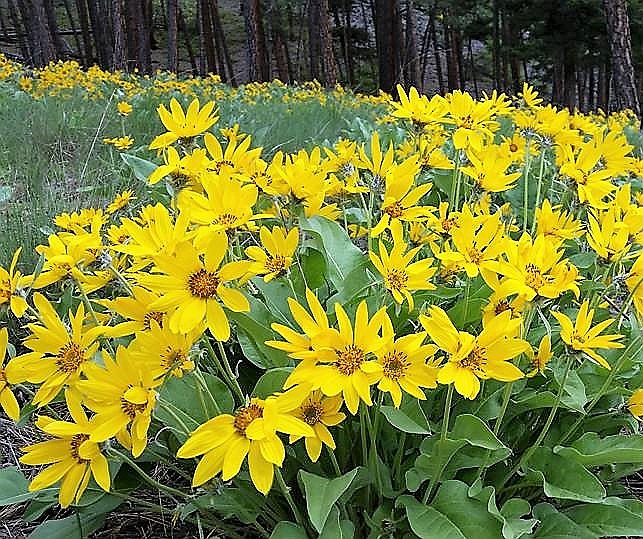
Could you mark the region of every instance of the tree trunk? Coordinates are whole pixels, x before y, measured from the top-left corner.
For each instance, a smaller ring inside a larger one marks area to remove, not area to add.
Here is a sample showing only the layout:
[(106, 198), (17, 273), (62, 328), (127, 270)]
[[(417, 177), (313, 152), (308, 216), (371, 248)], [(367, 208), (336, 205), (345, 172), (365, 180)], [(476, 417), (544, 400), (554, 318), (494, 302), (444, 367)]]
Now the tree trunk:
[(309, 0), (309, 5), (307, 22), (308, 26), (308, 39), (310, 74), (311, 79), (317, 80), (321, 80), (321, 35), (320, 31), (321, 23), (321, 0)]
[(9, 17), (16, 31), (18, 45), (24, 62), (33, 61), (31, 52), (30, 51), (30, 40), (28, 39), (29, 33), (27, 29), (23, 27), (23, 21), (18, 15), (18, 9), (14, 0), (8, 0), (8, 5)]
[(639, 96), (637, 90), (632, 57), (632, 48), (628, 13), (626, 0), (603, 0), (603, 5), (605, 10), (607, 26), (607, 34), (610, 47), (611, 68), (614, 85), (616, 106), (620, 109), (629, 108), (640, 118), (641, 114)]
[(178, 0), (167, 0), (167, 24), (168, 28), (167, 32), (168, 64), (168, 70), (174, 72), (178, 72), (178, 63), (179, 59), (178, 54), (178, 8), (179, 10)]
[(116, 70), (125, 70), (127, 66), (126, 35), (125, 21), (123, 14), (123, 4), (124, 0), (112, 0), (112, 23), (114, 40), (114, 44), (112, 56), (112, 68)]
[(267, 60), (265, 36), (261, 10), (261, 5), (260, 0), (243, 0), (243, 13), (245, 21), (247, 44), (247, 52), (248, 76), (250, 81), (267, 81), (270, 77), (269, 65)]
[(183, 33), (186, 49), (188, 53), (188, 57), (190, 61), (192, 71), (195, 73), (197, 72), (197, 65), (189, 33), (187, 29), (185, 19), (182, 12), (180, 5), (178, 7), (178, 29)]
[(418, 55), (416, 34), (417, 30), (416, 18), (413, 0), (407, 0), (406, 5), (405, 45), (405, 60), (404, 64), (405, 80), (407, 87), (413, 86), (417, 88), (421, 86), (420, 73), (420, 59)]
[(394, 90), (396, 83), (400, 82), (401, 64), (400, 53), (402, 49), (401, 36), (399, 30), (401, 26), (398, 0), (375, 0), (375, 23), (379, 73), (379, 87), (383, 90), (390, 93)]
[(322, 55), (322, 66), (323, 80), (327, 86), (334, 86), (337, 82), (337, 76), (336, 65), (333, 47), (332, 33), (330, 27), (329, 4), (328, 0), (319, 0), (320, 6), (320, 25), (319, 29)]
[(493, 0), (493, 32), (492, 37), (493, 43), (492, 50), (493, 72), (494, 87), (499, 89), (501, 85), (501, 61), (500, 38), (500, 0)]
[(87, 0), (76, 0), (75, 2), (81, 28), (81, 31), (85, 61), (85, 65), (88, 66), (93, 63), (93, 46), (90, 33), (87, 6)]

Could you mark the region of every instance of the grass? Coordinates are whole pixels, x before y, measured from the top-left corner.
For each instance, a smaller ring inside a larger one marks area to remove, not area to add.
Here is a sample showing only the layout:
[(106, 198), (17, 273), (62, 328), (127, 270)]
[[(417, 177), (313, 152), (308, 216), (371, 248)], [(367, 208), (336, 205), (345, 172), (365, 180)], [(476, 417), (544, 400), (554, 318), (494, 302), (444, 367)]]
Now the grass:
[[(7, 266), (16, 247), (23, 246), (24, 269), (30, 268), (36, 260), (35, 246), (46, 241), (48, 235), (55, 230), (51, 219), (58, 213), (72, 211), (91, 206), (104, 207), (116, 193), (129, 188), (139, 191), (143, 188), (119, 157), (118, 151), (102, 143), (103, 138), (127, 134), (135, 138), (135, 144), (128, 152), (151, 160), (160, 161), (146, 146), (163, 129), (156, 111), (158, 104), (169, 102), (171, 96), (160, 97), (144, 93), (131, 100), (135, 112), (123, 119), (114, 112), (119, 97), (113, 95), (95, 100), (88, 99), (82, 90), (75, 91), (68, 97), (48, 96), (38, 99), (16, 89), (15, 84), (8, 81), (0, 84), (0, 115), (3, 119), (0, 129), (0, 223), (4, 232), (0, 237), (0, 265)], [(264, 156), (269, 157), (277, 151), (292, 152), (322, 144), (330, 145), (343, 136), (363, 141), (367, 136), (363, 125), (372, 127), (376, 112), (375, 107), (363, 104), (356, 108), (331, 98), (323, 105), (317, 100), (282, 102), (283, 89), (271, 87), (252, 104), (247, 103), (242, 91), (234, 98), (221, 101), (219, 127), (226, 127), (239, 123), (242, 131), (253, 135), (253, 146), (264, 147)], [(185, 104), (189, 98), (176, 95)]]

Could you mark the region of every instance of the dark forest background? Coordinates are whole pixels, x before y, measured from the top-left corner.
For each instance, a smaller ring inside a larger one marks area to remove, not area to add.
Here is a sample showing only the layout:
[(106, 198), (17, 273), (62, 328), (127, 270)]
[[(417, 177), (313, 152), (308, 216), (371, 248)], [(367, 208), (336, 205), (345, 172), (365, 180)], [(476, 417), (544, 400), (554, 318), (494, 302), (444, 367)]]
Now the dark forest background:
[[(328, 87), (338, 82), (361, 91), (394, 90), (396, 83), (416, 87), (428, 93), (465, 89), (477, 96), (493, 87), (514, 94), (526, 80), (544, 92), (554, 104), (587, 110), (638, 107), (638, 97), (643, 89), (643, 79), (634, 75), (643, 71), (643, 0), (311, 0), (0, 0), (0, 51), (27, 64), (39, 67), (60, 59), (74, 59), (86, 66), (96, 64), (105, 69), (135, 71), (145, 74), (161, 69), (192, 75), (218, 74), (224, 82), (235, 84), (279, 78), (283, 83), (316, 79)], [(627, 52), (628, 30), (631, 34), (631, 56)]]

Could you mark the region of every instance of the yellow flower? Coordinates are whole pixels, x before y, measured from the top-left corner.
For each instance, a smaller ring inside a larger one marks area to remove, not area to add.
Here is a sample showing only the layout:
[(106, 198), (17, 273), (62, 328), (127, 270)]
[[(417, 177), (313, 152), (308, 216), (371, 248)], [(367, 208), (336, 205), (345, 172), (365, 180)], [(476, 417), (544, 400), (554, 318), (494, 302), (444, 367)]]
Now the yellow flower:
[(639, 254), (639, 255), (632, 266), (626, 279), (626, 284), (631, 295), (633, 303), (640, 317), (643, 316), (643, 254)]
[(208, 169), (217, 174), (234, 172), (239, 173), (244, 173), (250, 169), (253, 162), (258, 159), (261, 153), (261, 148), (250, 149), (251, 137), (248, 136), (242, 139), (233, 138), (229, 139), (225, 151), (214, 135), (210, 133), (206, 133), (204, 140), (207, 150), (212, 159), (208, 165)]
[(489, 100), (480, 102), (476, 101), (467, 93), (457, 90), (446, 96), (448, 104), (450, 117), (445, 122), (454, 125), (453, 142), (456, 149), (463, 149), (470, 147), (478, 151), (482, 150), (485, 143), (492, 138), (495, 131), (498, 127), (498, 123), (492, 119), (496, 110), (493, 102)]
[(473, 179), (477, 186), (484, 191), (493, 192), (500, 192), (508, 190), (515, 186), (515, 183), (522, 173), (519, 172), (507, 173), (508, 167), (512, 165), (511, 159), (501, 153), (500, 146), (492, 145), (480, 151), (476, 151), (472, 148), (468, 148), (466, 153), (472, 165), (461, 167), (462, 172)]
[[(294, 416), (313, 428), (314, 435), (305, 437), (304, 441), (306, 450), (312, 462), (318, 462), (323, 443), (333, 451), (336, 447), (333, 437), (327, 427), (339, 425), (345, 418), (345, 414), (339, 411), (343, 402), (341, 396), (325, 397), (319, 390), (315, 390), (303, 401), (299, 407), (291, 412)], [(293, 444), (303, 436), (297, 435), (290, 435), (288, 443)]]
[(84, 304), (80, 304), (75, 314), (69, 311), (70, 334), (66, 326), (46, 298), (37, 292), (33, 298), (35, 306), (40, 316), (40, 323), (27, 324), (31, 333), (23, 342), (24, 346), (32, 351), (12, 359), (6, 366), (7, 375), (13, 379), (41, 384), (33, 399), (34, 405), (41, 407), (52, 401), (64, 386), (75, 387), (99, 347), (98, 338), (106, 330), (102, 325), (88, 328), (84, 326), (85, 313)]
[(488, 269), (490, 265), (494, 263), (505, 250), (507, 243), (504, 233), (504, 228), (498, 213), (485, 219), (473, 215), (466, 204), (458, 218), (458, 227), (452, 230), (451, 238), (455, 251), (444, 251), (436, 255), (439, 259), (448, 263), (454, 263), (463, 267), (469, 277), (476, 277), (481, 270)]
[(257, 489), (265, 495), (270, 491), (274, 476), (274, 466), (281, 467), (285, 456), (285, 447), (276, 432), (286, 433), (297, 436), (314, 436), (313, 429), (303, 421), (289, 413), (299, 407), (310, 391), (306, 386), (300, 386), (284, 393), (269, 397), (265, 401), (253, 397), (249, 404), (237, 410), (234, 414), (222, 414), (199, 426), (177, 452), (178, 458), (190, 458), (203, 455), (195, 471), (192, 484), (195, 488), (220, 473), (223, 481), (228, 481), (239, 473), (242, 463), (247, 457), (251, 480)]
[(552, 207), (550, 201), (545, 199), (540, 207), (535, 210), (537, 227), (536, 236), (544, 236), (549, 239), (553, 239), (558, 242), (568, 239), (573, 239), (581, 236), (583, 232), (581, 223), (571, 214), (565, 211), (559, 206)]
[(626, 255), (630, 248), (629, 239), (629, 228), (622, 220), (617, 208), (612, 204), (607, 210), (588, 214), (588, 221), (587, 242), (600, 258), (608, 262), (612, 262), (620, 259)]
[(78, 503), (86, 490), (91, 476), (102, 489), (109, 492), (110, 488), (110, 479), (108, 461), (101, 452), (97, 443), (90, 440), (90, 436), (93, 430), (93, 425), (88, 419), (77, 396), (71, 391), (67, 391), (65, 395), (68, 409), (73, 421), (59, 421), (41, 415), (36, 422), (39, 429), (57, 438), (24, 447), (22, 451), (26, 453), (19, 459), (21, 463), (29, 465), (47, 465), (29, 484), (29, 491), (40, 490), (60, 481), (59, 502), (64, 509), (74, 502)]
[(132, 105), (124, 101), (122, 101), (117, 104), (118, 113), (122, 116), (127, 116), (131, 113), (133, 109)]
[(113, 201), (109, 204), (105, 210), (107, 214), (112, 214), (128, 205), (131, 201), (136, 199), (132, 190), (126, 190), (116, 195)]
[(200, 181), (201, 176), (206, 173), (208, 162), (205, 150), (198, 148), (182, 157), (174, 147), (169, 147), (163, 152), (164, 164), (159, 166), (152, 172), (148, 178), (149, 185), (153, 185), (157, 183), (166, 176), (170, 176), (176, 188), (182, 188), (188, 186), (201, 190)]
[(294, 320), (305, 333), (301, 334), (284, 325), (277, 323), (271, 325), (272, 329), (283, 337), (286, 341), (266, 341), (266, 345), (285, 351), (292, 357), (296, 359), (313, 359), (316, 354), (312, 347), (312, 339), (322, 332), (329, 330), (328, 318), (324, 309), (315, 294), (307, 287), (306, 292), (307, 301), (312, 317), (302, 305), (292, 298), (288, 298), (288, 304)]
[(385, 346), (376, 352), (378, 362), (382, 367), (382, 373), (377, 387), (381, 391), (390, 393), (391, 397), (396, 408), (401, 405), (403, 391), (420, 400), (425, 400), (426, 396), (420, 387), (433, 388), (437, 387), (438, 362), (432, 359), (437, 349), (435, 345), (422, 344), (426, 336), (425, 332), (406, 335), (395, 340), (388, 341)]
[(260, 235), (261, 241), (265, 250), (257, 246), (250, 246), (245, 251), (247, 256), (251, 259), (255, 261), (250, 267), (249, 272), (253, 275), (264, 275), (264, 281), (268, 282), (284, 273), (291, 265), (293, 261), (293, 257), (299, 242), (299, 230), (293, 227), (286, 236), (285, 229), (281, 227), (273, 227), (271, 231), (266, 227), (262, 226), (260, 230)]
[(511, 312), (504, 312), (490, 321), (477, 337), (456, 329), (445, 312), (440, 307), (429, 307), (429, 316), (422, 315), (419, 320), (431, 338), (439, 348), (448, 354), (448, 362), (440, 368), (437, 379), (440, 384), (454, 383), (457, 393), (469, 399), (474, 399), (480, 391), (480, 379), (493, 379), (505, 382), (515, 381), (523, 377), (522, 371), (507, 361), (530, 349), (529, 343), (515, 337), (521, 323), (521, 319), (511, 319)]
[(19, 318), (23, 316), (28, 307), (22, 289), (30, 285), (33, 280), (32, 276), (23, 276), (20, 271), (16, 271), (16, 265), (22, 249), (20, 246), (14, 254), (8, 271), (0, 266), (0, 306), (6, 305), (12, 311), (15, 316)]
[[(529, 234), (524, 234), (518, 242), (508, 242), (506, 246), (506, 261), (493, 262), (488, 265), (488, 269), (504, 277), (498, 286), (494, 289), (498, 294), (506, 296), (517, 294), (524, 297), (527, 301), (531, 301), (537, 296), (549, 298), (556, 298), (566, 291), (571, 291), (578, 297), (580, 291), (576, 282), (578, 278), (578, 269), (563, 258), (564, 251), (559, 248), (559, 243), (550, 241), (546, 236), (537, 236), (533, 242)], [(490, 287), (497, 286), (483, 273)]]
[(542, 374), (553, 355), (551, 351), (551, 338), (549, 334), (546, 334), (541, 340), (537, 353), (534, 353), (533, 349), (528, 349), (527, 353), (533, 365), (533, 369), (525, 375), (528, 377), (532, 377), (539, 373)]
[(90, 436), (91, 442), (102, 442), (114, 436), (124, 446), (131, 450), (134, 457), (140, 456), (147, 444), (147, 433), (151, 420), (151, 415), (156, 402), (156, 389), (162, 382), (162, 378), (154, 378), (158, 371), (153, 368), (153, 363), (143, 360), (139, 357), (135, 358), (129, 350), (121, 346), (117, 349), (115, 359), (106, 352), (102, 352), (103, 366), (93, 363), (89, 364), (85, 371), (87, 379), (78, 383), (78, 389), (83, 393), (86, 406), (97, 413), (92, 419), (93, 429)]
[(20, 410), (19, 405), (9, 385), (20, 381), (7, 374), (6, 370), (2, 366), (4, 362), (6, 354), (8, 341), (8, 332), (7, 328), (0, 328), (0, 405), (9, 418), (16, 422), (20, 416)]
[(379, 243), (379, 256), (369, 251), (370, 260), (384, 279), (384, 285), (392, 294), (396, 302), (400, 304), (407, 300), (410, 312), (415, 307), (411, 292), (419, 290), (432, 290), (437, 287), (428, 281), (436, 273), (436, 268), (432, 267), (433, 259), (424, 259), (411, 263), (422, 247), (417, 247), (407, 251), (407, 245), (403, 238), (402, 227), (400, 221), (395, 221), (391, 226), (394, 243), (393, 248), (389, 254), (381, 239)]
[(382, 215), (379, 221), (371, 230), (373, 236), (377, 236), (390, 227), (391, 223), (397, 220), (410, 222), (425, 221), (430, 215), (432, 208), (417, 205), (421, 198), (430, 191), (432, 184), (428, 183), (414, 187), (414, 179), (420, 169), (415, 158), (409, 158), (401, 164), (393, 166), (385, 177), (385, 188), (384, 199), (381, 206)]
[(167, 132), (156, 137), (149, 146), (150, 149), (160, 149), (165, 148), (173, 144), (178, 140), (187, 142), (196, 136), (206, 131), (218, 121), (215, 110), (215, 104), (213, 101), (206, 103), (201, 110), (198, 98), (196, 98), (192, 101), (185, 114), (179, 102), (173, 97), (170, 102), (170, 113), (164, 105), (160, 105), (157, 110), (160, 118), (167, 131)]
[(535, 91), (533, 87), (526, 82), (524, 82), (522, 92), (518, 92), (518, 97), (522, 99), (527, 107), (532, 108), (540, 105), (544, 100), (538, 97), (539, 92)]
[(221, 265), (228, 248), (227, 236), (221, 231), (212, 235), (203, 257), (190, 242), (184, 242), (178, 245), (173, 256), (163, 255), (154, 257), (154, 262), (160, 273), (144, 274), (138, 277), (139, 283), (163, 296), (152, 303), (149, 308), (168, 312), (169, 329), (177, 333), (188, 333), (204, 322), (218, 341), (227, 341), (230, 336), (230, 327), (221, 303), (234, 312), (248, 312), (250, 308), (248, 300), (240, 291), (224, 286), (231, 281), (240, 278), (247, 272), (250, 263), (245, 261), (231, 262)]
[(639, 420), (643, 418), (643, 388), (635, 390), (628, 400), (628, 408), (631, 414)]
[(574, 350), (585, 353), (589, 358), (607, 369), (611, 369), (610, 365), (603, 357), (596, 353), (594, 349), (608, 349), (623, 348), (624, 344), (612, 342), (624, 336), (619, 334), (603, 335), (599, 334), (613, 323), (615, 319), (608, 319), (601, 322), (592, 328), (591, 326), (594, 314), (594, 309), (589, 310), (589, 301), (585, 300), (581, 306), (574, 323), (563, 313), (552, 311), (552, 315), (557, 319), (561, 326), (561, 330), (560, 334), (563, 341)]
[(426, 95), (420, 96), (415, 86), (410, 88), (408, 96), (401, 85), (397, 84), (397, 90), (399, 95), (400, 103), (393, 102), (392, 105), (395, 109), (392, 113), (393, 117), (412, 120), (415, 123), (425, 125), (443, 122), (448, 109), (446, 100), (441, 95), (434, 95), (430, 101)]
[(362, 301), (357, 308), (354, 327), (342, 306), (336, 302), (335, 307), (339, 330), (333, 328), (316, 334), (310, 341), (315, 352), (311, 359), (306, 359), (299, 364), (288, 378), (284, 386), (288, 388), (296, 384), (307, 383), (312, 384), (312, 389), (320, 389), (325, 396), (334, 396), (341, 393), (348, 409), (352, 414), (356, 414), (360, 400), (371, 406), (370, 387), (380, 379), (382, 368), (378, 362), (368, 359), (369, 355), (375, 353), (393, 338), (392, 328), (385, 308), (380, 309), (369, 321), (367, 302)]
[(155, 311), (150, 309), (150, 305), (161, 296), (148, 291), (140, 286), (132, 287), (132, 296), (117, 297), (112, 300), (95, 300), (95, 302), (106, 307), (111, 311), (116, 313), (128, 320), (107, 328), (106, 327), (105, 334), (111, 337), (120, 337), (143, 331), (150, 329), (152, 320), (156, 321), (161, 327), (166, 313), (162, 311)]
[(109, 138), (104, 138), (103, 141), (105, 144), (112, 145), (119, 150), (126, 150), (130, 148), (134, 143), (134, 139), (129, 136), (125, 136), (121, 137)]

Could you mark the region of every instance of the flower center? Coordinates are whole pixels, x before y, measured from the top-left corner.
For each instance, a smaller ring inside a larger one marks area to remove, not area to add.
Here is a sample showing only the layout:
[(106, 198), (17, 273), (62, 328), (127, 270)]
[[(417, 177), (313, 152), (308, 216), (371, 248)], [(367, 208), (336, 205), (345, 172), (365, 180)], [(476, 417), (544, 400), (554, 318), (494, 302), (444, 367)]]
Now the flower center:
[(313, 402), (311, 401), (301, 407), (301, 416), (304, 422), (311, 426), (316, 424), (321, 421), (323, 413), (323, 408), (320, 402)]
[(394, 351), (388, 353), (382, 358), (383, 368), (383, 376), (397, 382), (400, 378), (404, 376), (407, 370), (410, 366), (410, 364), (405, 353), (401, 351), (394, 350)]
[(144, 329), (148, 330), (151, 329), (151, 320), (155, 320), (161, 328), (163, 324), (163, 320), (164, 312), (158, 311), (153, 311), (145, 313), (143, 320)]
[(187, 360), (186, 353), (182, 350), (176, 350), (169, 346), (165, 349), (165, 353), (161, 354), (161, 365), (166, 369), (175, 367), (179, 367)]
[(388, 214), (392, 218), (399, 218), (404, 214), (404, 209), (399, 201), (397, 201), (383, 209), (384, 212)]
[(393, 268), (388, 270), (387, 277), (386, 275), (387, 287), (390, 289), (401, 290), (405, 289), (408, 281), (408, 274), (404, 270), (400, 270)]
[(196, 272), (191, 274), (188, 278), (188, 288), (192, 295), (199, 298), (204, 299), (216, 297), (217, 293), (217, 289), (220, 283), (220, 280), (217, 273), (208, 271), (204, 269), (200, 269)]
[(240, 218), (237, 216), (229, 213), (220, 214), (215, 220), (214, 218), (214, 223), (221, 225), (225, 228), (232, 228), (238, 220)]
[(250, 405), (243, 407), (236, 412), (234, 416), (234, 427), (238, 433), (245, 436), (245, 432), (248, 426), (256, 419), (263, 417), (263, 407), (256, 404), (250, 404)]
[(79, 453), (79, 449), (82, 444), (91, 437), (87, 434), (81, 433), (73, 435), (70, 441), (70, 452), (72, 457), (80, 464), (84, 464), (90, 461), (80, 457)]
[(279, 273), (283, 272), (286, 266), (286, 258), (280, 255), (275, 256), (270, 256), (266, 259), (265, 264), (265, 268), (271, 273), (279, 274)]
[(336, 350), (337, 359), (334, 364), (341, 374), (346, 376), (350, 376), (359, 369), (364, 360), (365, 355), (363, 350), (354, 345), (348, 345), (343, 350), (339, 351)]
[(470, 248), (467, 253), (470, 259), (474, 264), (478, 265), (481, 263), (482, 259), (482, 252), (476, 248)]
[(451, 218), (446, 218), (442, 220), (441, 224), (442, 228), (445, 232), (449, 233), (453, 227), (457, 226), (457, 218), (455, 217), (449, 217)]
[(0, 304), (9, 302), (12, 295), (11, 284), (10, 280), (6, 279), (4, 280), (0, 280)]
[(84, 351), (78, 344), (71, 342), (61, 347), (56, 357), (56, 364), (59, 370), (68, 374), (75, 373), (83, 362), (87, 360), (84, 355)]
[(525, 267), (527, 274), (525, 277), (525, 284), (536, 291), (537, 291), (548, 282), (542, 274), (539, 268), (533, 264), (529, 263)]
[(469, 115), (465, 116), (467, 117), (461, 119), (459, 126), (459, 127), (467, 129), (471, 129), (473, 126), (474, 121), (472, 117)]
[(139, 404), (133, 403), (127, 400), (122, 396), (120, 402), (122, 412), (128, 416), (130, 420), (134, 420), (137, 415), (143, 413), (147, 407), (147, 403)]
[(498, 315), (505, 311), (512, 310), (508, 300), (506, 299), (501, 299), (495, 304), (494, 309), (494, 311), (496, 315)]
[(461, 360), (460, 359), (459, 365), (461, 368), (465, 368), (470, 370), (477, 374), (479, 373), (483, 373), (486, 362), (485, 354), (486, 350), (483, 348), (475, 347), (469, 355)]
[(222, 160), (217, 162), (214, 166), (214, 169), (215, 173), (220, 173), (220, 172), (224, 166), (227, 167), (234, 169), (235, 166), (233, 162), (229, 160)]
[(518, 151), (518, 145), (514, 143), (511, 143), (509, 146), (510, 151), (515, 153), (516, 152)]
[(8, 382), (5, 371), (4, 369), (0, 368), (0, 383), (7, 384), (8, 384)]

